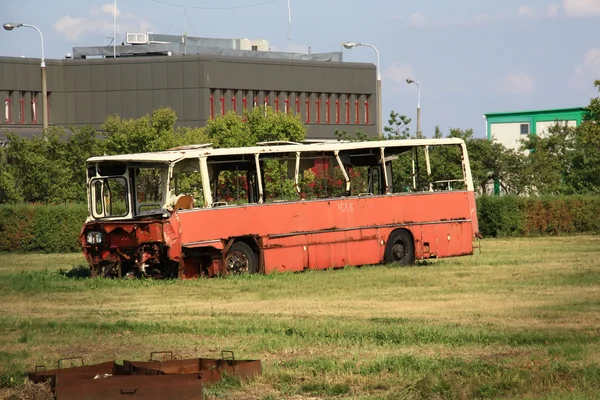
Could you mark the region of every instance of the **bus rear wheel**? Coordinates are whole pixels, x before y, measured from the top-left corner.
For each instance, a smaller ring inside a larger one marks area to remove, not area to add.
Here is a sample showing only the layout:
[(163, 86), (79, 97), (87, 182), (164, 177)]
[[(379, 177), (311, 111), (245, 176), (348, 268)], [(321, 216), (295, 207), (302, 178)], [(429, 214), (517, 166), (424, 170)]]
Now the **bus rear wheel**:
[(225, 263), (228, 273), (231, 275), (248, 274), (246, 273), (254, 274), (258, 272), (258, 263), (257, 256), (247, 244), (243, 242), (236, 242), (230, 248), (225, 258)]
[(392, 232), (389, 236), (384, 255), (384, 262), (389, 263), (396, 262), (402, 265), (410, 265), (414, 263), (415, 259), (414, 241), (411, 234), (405, 230), (401, 229)]

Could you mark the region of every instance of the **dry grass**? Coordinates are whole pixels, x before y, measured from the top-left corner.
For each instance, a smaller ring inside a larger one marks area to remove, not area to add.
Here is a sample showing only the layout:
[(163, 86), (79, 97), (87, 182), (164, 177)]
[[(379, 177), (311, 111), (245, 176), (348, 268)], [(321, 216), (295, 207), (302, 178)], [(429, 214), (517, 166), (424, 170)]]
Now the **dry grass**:
[(112, 281), (67, 278), (54, 272), (83, 262), (81, 255), (0, 255), (0, 383), (8, 387), (23, 380), (23, 371), (39, 363), (49, 364), (62, 357), (84, 356), (87, 362), (146, 357), (150, 351), (172, 349), (182, 357), (217, 356), (221, 349), (234, 349), (237, 357), (263, 359), (264, 376), (245, 387), (218, 385), (208, 391), (209, 398), (288, 399), (328, 398), (369, 399), (422, 398), (583, 397), (600, 390), (600, 237), (584, 236), (579, 237), (496, 240), (483, 240), (481, 252), (469, 257), (436, 261), (411, 268), (389, 267), (348, 268), (344, 270), (180, 282)]

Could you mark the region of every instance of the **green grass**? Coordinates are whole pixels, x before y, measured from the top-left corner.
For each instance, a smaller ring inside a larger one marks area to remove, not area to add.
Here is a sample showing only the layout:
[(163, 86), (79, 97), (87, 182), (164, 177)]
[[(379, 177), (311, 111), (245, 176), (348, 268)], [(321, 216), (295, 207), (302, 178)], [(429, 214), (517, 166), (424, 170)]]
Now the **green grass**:
[(151, 351), (172, 350), (180, 357), (218, 357), (222, 349), (234, 350), (237, 358), (262, 359), (264, 376), (244, 385), (232, 378), (205, 390), (208, 399), (303, 399), (532, 398), (555, 399), (593, 398), (600, 390), (600, 270), (600, 236), (496, 240), (482, 240), (482, 250), (473, 256), (422, 263), (414, 267), (380, 266), (291, 274), (280, 274), (191, 281), (107, 280), (86, 278), (81, 254), (53, 255), (0, 254), (0, 384), (5, 391), (16, 390), (23, 384), (26, 371), (41, 363), (53, 367), (59, 358), (83, 356), (87, 363), (126, 359), (147, 359)]

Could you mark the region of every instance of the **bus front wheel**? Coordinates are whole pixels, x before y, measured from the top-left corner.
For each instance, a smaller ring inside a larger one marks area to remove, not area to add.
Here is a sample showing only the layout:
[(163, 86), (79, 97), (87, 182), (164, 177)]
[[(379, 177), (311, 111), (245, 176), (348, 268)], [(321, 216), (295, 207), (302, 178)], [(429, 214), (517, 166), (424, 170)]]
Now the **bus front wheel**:
[(410, 265), (414, 263), (415, 257), (414, 242), (411, 234), (405, 230), (401, 229), (392, 232), (389, 236), (384, 255), (384, 262), (389, 263), (396, 262), (402, 265)]
[(232, 275), (244, 274), (248, 273), (253, 274), (258, 272), (258, 262), (256, 254), (252, 250), (246, 243), (240, 241), (233, 244), (227, 253), (225, 261), (227, 272)]

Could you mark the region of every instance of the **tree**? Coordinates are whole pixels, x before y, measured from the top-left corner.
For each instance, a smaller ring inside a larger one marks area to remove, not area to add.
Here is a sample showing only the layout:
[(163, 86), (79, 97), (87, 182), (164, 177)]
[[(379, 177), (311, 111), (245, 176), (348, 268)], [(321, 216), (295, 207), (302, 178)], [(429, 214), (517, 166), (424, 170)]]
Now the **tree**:
[[(572, 160), (572, 172), (570, 175), (570, 182), (575, 192), (581, 192), (600, 193), (600, 97), (592, 98), (590, 103), (586, 109), (587, 113), (582, 124), (575, 130), (574, 149)], [(600, 80), (596, 80), (593, 85), (600, 91)]]
[(408, 139), (413, 138), (410, 133), (410, 129), (408, 125), (411, 123), (411, 119), (403, 115), (401, 115), (392, 110), (389, 117), (388, 122), (388, 126), (384, 127), (384, 131), (387, 135), (387, 139), (393, 140), (400, 139)]
[(251, 110), (244, 110), (243, 116), (230, 112), (222, 116), (218, 116), (207, 123), (206, 132), (214, 147), (241, 147), (252, 146), (259, 142), (280, 141), (302, 142), (306, 136), (307, 128), (301, 121), (298, 115), (276, 111), (269, 107), (255, 107)]
[(107, 154), (126, 154), (159, 151), (186, 144), (196, 144), (189, 141), (204, 143), (208, 139), (203, 129), (199, 128), (192, 129), (188, 128), (175, 129), (176, 113), (170, 107), (156, 109), (153, 113), (137, 119), (123, 119), (117, 116), (110, 116), (103, 125), (106, 136), (105, 145)]

